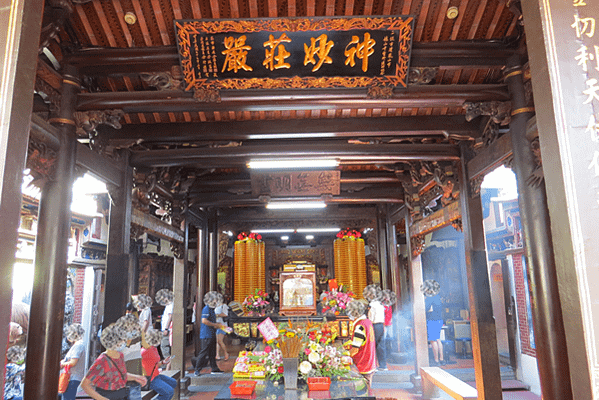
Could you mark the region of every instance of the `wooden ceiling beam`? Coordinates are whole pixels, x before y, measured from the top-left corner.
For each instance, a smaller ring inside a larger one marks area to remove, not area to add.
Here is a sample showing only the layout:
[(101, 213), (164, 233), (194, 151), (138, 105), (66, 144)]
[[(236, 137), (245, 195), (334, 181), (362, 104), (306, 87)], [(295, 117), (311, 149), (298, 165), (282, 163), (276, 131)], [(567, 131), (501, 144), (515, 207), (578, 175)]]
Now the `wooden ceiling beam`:
[(405, 161), (454, 161), (459, 160), (459, 150), (456, 145), (436, 144), (359, 144), (337, 143), (333, 146), (318, 142), (316, 143), (284, 144), (263, 146), (249, 145), (234, 147), (204, 148), (188, 148), (141, 151), (133, 151), (130, 160), (131, 165), (141, 167), (164, 167), (185, 166), (201, 168), (228, 168), (245, 165), (250, 159), (272, 159), (276, 158), (299, 159), (327, 159), (334, 158), (339, 159), (341, 164), (360, 164), (364, 163), (389, 164)]
[[(128, 74), (144, 72), (170, 71), (173, 65), (179, 65), (179, 58), (176, 45), (166, 46), (143, 47), (137, 48), (92, 48), (82, 49), (66, 56), (64, 62), (78, 67), (81, 74), (89, 76), (104, 76), (114, 74)], [(505, 65), (506, 61), (516, 50), (513, 44), (498, 40), (479, 40), (471, 41), (432, 42), (428, 43), (415, 42), (412, 49), (410, 67), (466, 67), (485, 68), (500, 67)]]
[(108, 139), (113, 146), (118, 147), (125, 146), (133, 141), (137, 143), (163, 143), (168, 144), (198, 142), (262, 140), (347, 138), (372, 137), (382, 138), (386, 137), (443, 136), (456, 135), (472, 137), (478, 137), (480, 133), (478, 124), (474, 122), (467, 122), (463, 116), (414, 116), (410, 117), (386, 117), (303, 120), (298, 119), (281, 121), (271, 120), (221, 121), (202, 123), (136, 124), (128, 124), (117, 130), (106, 125), (98, 126), (97, 131), (103, 137)]
[[(324, 200), (326, 204), (366, 204), (389, 203), (403, 203), (404, 192), (400, 185), (394, 191), (387, 188), (384, 190), (379, 190), (371, 188), (358, 192), (350, 193), (344, 192), (339, 195), (329, 197)], [(229, 193), (209, 193), (202, 195), (194, 194), (190, 199), (190, 206), (211, 207), (231, 207), (254, 206), (260, 206), (264, 207), (266, 203), (257, 196), (249, 194), (237, 195)], [(308, 197), (272, 197), (271, 201), (296, 201), (300, 200), (313, 201), (319, 201), (324, 199), (323, 198), (316, 196)]]
[(332, 89), (296, 90), (226, 91), (220, 92), (221, 102), (200, 102), (193, 98), (193, 93), (178, 91), (112, 92), (96, 93), (82, 93), (78, 95), (77, 111), (119, 109), (127, 113), (184, 112), (206, 112), (294, 110), (334, 110), (358, 108), (362, 109), (371, 108), (462, 107), (465, 102), (509, 101), (509, 95), (504, 84), (492, 84), (490, 85), (435, 85), (431, 86), (421, 85), (395, 90), (390, 99), (376, 99), (368, 98), (367, 89), (331, 88)]

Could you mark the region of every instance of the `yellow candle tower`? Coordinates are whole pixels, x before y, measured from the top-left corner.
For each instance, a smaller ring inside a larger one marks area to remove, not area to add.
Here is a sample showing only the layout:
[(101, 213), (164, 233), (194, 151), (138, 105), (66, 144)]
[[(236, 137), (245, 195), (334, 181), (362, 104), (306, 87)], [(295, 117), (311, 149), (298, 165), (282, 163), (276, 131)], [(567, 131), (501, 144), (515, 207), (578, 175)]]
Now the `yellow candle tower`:
[(335, 277), (338, 283), (343, 284), (356, 295), (357, 298), (362, 298), (363, 289), (367, 286), (365, 251), (365, 242), (360, 237), (359, 231), (346, 229), (337, 235), (338, 238), (334, 241), (334, 261)]
[(247, 296), (254, 293), (255, 288), (265, 290), (265, 267), (264, 254), (265, 246), (260, 236), (252, 233), (249, 236), (244, 233), (241, 233), (234, 245), (234, 300), (242, 303)]

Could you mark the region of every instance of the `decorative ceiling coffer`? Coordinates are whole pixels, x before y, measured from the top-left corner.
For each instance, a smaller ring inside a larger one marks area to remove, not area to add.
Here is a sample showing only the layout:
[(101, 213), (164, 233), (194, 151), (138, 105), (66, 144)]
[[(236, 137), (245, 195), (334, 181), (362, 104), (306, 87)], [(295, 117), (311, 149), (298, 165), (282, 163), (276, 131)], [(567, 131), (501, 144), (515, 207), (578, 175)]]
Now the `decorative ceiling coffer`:
[(410, 16), (360, 18), (350, 17), (326, 18), (304, 18), (225, 20), (176, 20), (175, 25), (179, 56), (185, 80), (186, 90), (220, 89), (362, 87), (377, 86), (406, 87), (413, 32), (414, 18)]

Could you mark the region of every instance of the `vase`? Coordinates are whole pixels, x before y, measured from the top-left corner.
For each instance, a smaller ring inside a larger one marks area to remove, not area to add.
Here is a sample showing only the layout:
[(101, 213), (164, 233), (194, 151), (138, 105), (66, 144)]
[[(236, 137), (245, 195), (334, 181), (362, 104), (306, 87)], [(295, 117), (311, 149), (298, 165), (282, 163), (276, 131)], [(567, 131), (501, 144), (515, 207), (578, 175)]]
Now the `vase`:
[(284, 376), (284, 386), (286, 390), (297, 390), (298, 370), (298, 358), (283, 358)]

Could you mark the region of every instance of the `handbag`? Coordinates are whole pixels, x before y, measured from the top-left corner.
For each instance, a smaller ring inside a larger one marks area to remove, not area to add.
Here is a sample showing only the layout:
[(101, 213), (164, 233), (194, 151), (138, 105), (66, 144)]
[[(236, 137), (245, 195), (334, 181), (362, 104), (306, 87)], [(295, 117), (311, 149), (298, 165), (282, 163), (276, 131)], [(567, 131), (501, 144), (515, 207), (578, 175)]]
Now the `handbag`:
[[(130, 400), (130, 387), (126, 386), (122, 388), (117, 390), (107, 390), (99, 388), (96, 388), (96, 391), (101, 395), (111, 400)], [(124, 375), (118, 367), (116, 363), (111, 359), (111, 357), (106, 354), (106, 358), (112, 363), (119, 373), (125, 382), (127, 382), (126, 375)]]
[(129, 388), (130, 387), (126, 386), (122, 388), (117, 390), (109, 390), (98, 388), (96, 388), (96, 392), (110, 400), (130, 400), (129, 392)]
[(70, 369), (71, 367), (72, 366), (68, 365), (64, 367), (63, 372), (61, 372), (59, 378), (58, 393), (65, 393), (68, 387), (70, 379), (71, 374), (70, 373)]

